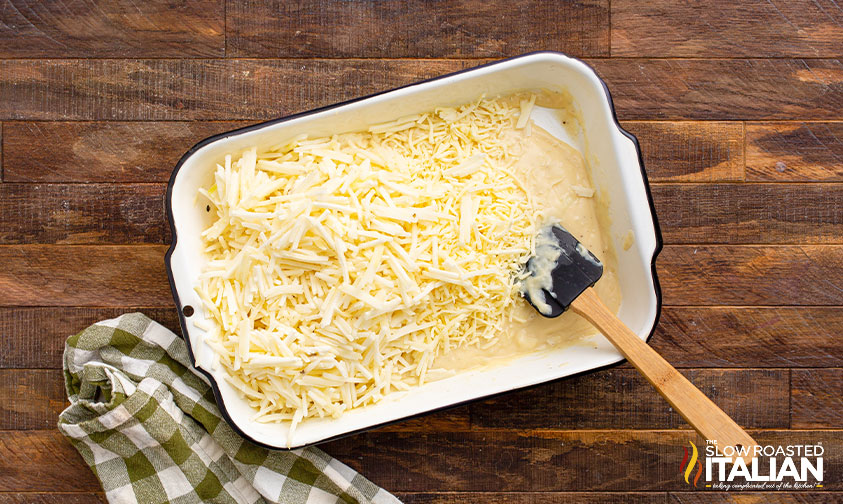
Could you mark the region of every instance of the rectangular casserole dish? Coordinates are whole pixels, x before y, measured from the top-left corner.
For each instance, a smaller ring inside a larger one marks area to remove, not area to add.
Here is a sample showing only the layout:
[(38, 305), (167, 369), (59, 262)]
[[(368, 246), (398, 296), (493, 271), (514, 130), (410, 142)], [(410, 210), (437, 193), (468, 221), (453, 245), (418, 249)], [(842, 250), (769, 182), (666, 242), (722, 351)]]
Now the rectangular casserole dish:
[[(172, 173), (166, 195), (166, 209), (173, 237), (165, 262), (183, 333), (196, 368), (209, 379), (223, 416), (240, 434), (258, 444), (272, 448), (303, 447), (414, 416), (616, 364), (624, 359), (601, 335), (585, 343), (521, 357), (496, 368), (465, 372), (403, 393), (396, 393), (379, 403), (347, 412), (337, 419), (307, 419), (298, 426), (292, 440), (287, 440), (288, 424), (262, 424), (251, 419), (255, 413), (224, 378), (224, 369), (212, 369), (213, 350), (204, 342), (205, 333), (190, 322), (194, 317), (204, 317), (202, 304), (193, 289), (204, 265), (200, 232), (210, 224), (212, 217), (196, 199), (198, 188), (210, 186), (215, 165), (227, 155), (253, 146), (264, 147), (301, 133), (318, 136), (364, 129), (368, 126), (445, 106), (454, 106), (476, 100), (482, 93), (490, 97), (528, 90), (568, 91), (581, 119), (579, 136), (571, 138), (558, 115), (538, 108), (531, 117), (540, 126), (579, 149), (590, 166), (594, 186), (608, 199), (611, 234), (618, 259), (618, 275), (623, 300), (617, 315), (644, 340), (652, 334), (659, 316), (660, 296), (654, 263), (662, 244), (637, 141), (618, 125), (608, 89), (594, 71), (582, 61), (554, 52), (538, 52), (497, 62), (359, 99), (239, 129), (203, 140), (184, 155)], [(632, 244), (624, 251), (624, 240), (632, 231)]]

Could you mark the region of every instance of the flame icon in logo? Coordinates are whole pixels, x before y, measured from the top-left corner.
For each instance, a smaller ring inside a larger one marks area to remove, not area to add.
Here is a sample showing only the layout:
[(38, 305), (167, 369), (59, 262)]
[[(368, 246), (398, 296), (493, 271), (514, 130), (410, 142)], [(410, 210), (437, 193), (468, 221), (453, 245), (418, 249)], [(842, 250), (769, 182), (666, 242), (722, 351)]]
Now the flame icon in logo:
[[(702, 473), (702, 467), (701, 463), (698, 459), (698, 450), (694, 443), (689, 441), (692, 448), (692, 451), (690, 461), (688, 460), (689, 456), (687, 447), (683, 447), (684, 452), (684, 456), (680, 466), (680, 473), (684, 473), (684, 479), (686, 483), (691, 484), (696, 488)], [(692, 472), (696, 465), (697, 470), (692, 483), (689, 479)]]

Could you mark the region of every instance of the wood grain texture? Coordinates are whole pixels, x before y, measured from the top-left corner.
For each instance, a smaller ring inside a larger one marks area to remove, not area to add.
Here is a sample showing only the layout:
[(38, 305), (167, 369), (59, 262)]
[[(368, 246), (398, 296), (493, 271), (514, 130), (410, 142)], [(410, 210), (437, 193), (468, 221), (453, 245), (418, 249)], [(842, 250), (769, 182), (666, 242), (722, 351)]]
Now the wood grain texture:
[[(691, 431), (629, 431), (487, 431), (426, 434), (404, 433), (368, 433), (325, 444), (324, 450), (369, 477), (376, 484), (396, 492), (417, 492), (432, 489), (479, 492), (500, 491), (689, 491), (678, 470), (683, 454), (681, 447), (692, 440), (699, 446), (704, 442)], [(843, 438), (838, 431), (750, 431), (761, 444), (795, 444), (820, 442), (825, 446), (824, 485), (827, 491), (842, 490), (843, 463)]]
[(666, 504), (670, 503), (668, 494), (659, 492), (636, 493), (598, 492), (479, 492), (440, 492), (438, 493), (399, 493), (395, 495), (406, 504), (486, 504), (490, 503), (505, 504), (556, 504), (565, 503), (588, 504)]
[[(551, 383), (498, 398), (440, 412), (381, 428), (385, 432), (440, 432), (463, 431), (471, 428), (496, 429), (593, 429), (636, 429), (689, 428), (669, 406), (634, 369), (613, 369)], [(709, 370), (693, 370), (682, 372), (739, 423), (748, 428), (786, 428), (790, 426), (789, 373), (786, 369), (764, 370), (749, 369)], [(28, 430), (53, 428), (66, 404), (63, 376), (59, 369), (6, 369), (0, 372), (0, 429)], [(28, 397), (28, 401), (17, 401), (17, 397)], [(805, 415), (812, 411), (806, 405)]]
[[(234, 122), (154, 122), (139, 121), (135, 122), (7, 122), (4, 127), (5, 182), (166, 182), (178, 159), (193, 145), (206, 137), (250, 124), (242, 121)], [(622, 125), (637, 136), (642, 147), (644, 159), (650, 181), (714, 182), (723, 181), (738, 181), (744, 179), (743, 126), (735, 122), (673, 122), (627, 121)], [(42, 145), (51, 145), (50, 150), (44, 149)], [(56, 156), (54, 152), (63, 152), (63, 156)]]
[(224, 55), (224, 0), (201, 0), (175, 3), (159, 0), (136, 2), (129, 0), (96, 0), (89, 2), (59, 2), (8, 0), (0, 11), (0, 58), (85, 57), (208, 57)]
[(21, 184), (5, 183), (0, 186), (0, 244), (54, 243), (67, 244), (115, 243), (120, 244), (170, 242), (170, 228), (164, 216), (164, 202), (165, 186), (160, 184), (126, 185), (96, 184)]
[(131, 311), (139, 311), (171, 330), (180, 335), (178, 316), (176, 308), (88, 308), (72, 307), (68, 308), (46, 307), (28, 308), (24, 307), (10, 308), (0, 308), (0, 331), (5, 337), (0, 339), (0, 368), (27, 368), (62, 369), (62, 356), (65, 340), (95, 322), (116, 317)]
[[(671, 184), (655, 184), (651, 189), (666, 244), (787, 244), (792, 243), (843, 244), (843, 184)], [(0, 186), (0, 244), (50, 243), (55, 244), (110, 244), (169, 243), (170, 229), (164, 216), (165, 185), (160, 184), (36, 184), (6, 182)], [(787, 206), (770, 205), (769, 201), (789, 201)]]
[(672, 181), (695, 182), (740, 181), (744, 179), (744, 155), (743, 124), (736, 122), (708, 122), (686, 121), (678, 122), (626, 121), (621, 125), (637, 137), (641, 146), (644, 163), (650, 182)]
[(369, 0), (334, 2), (306, 0), (263, 2), (251, 0), (230, 3), (227, 12), (228, 54), (235, 57), (290, 57), (459, 58), (512, 56), (535, 50), (558, 50), (574, 56), (608, 56), (609, 38), (609, 2), (605, 0), (584, 0), (573, 2), (546, 2), (531, 0), (521, 2), (464, 0), (453, 2), (427, 2), (423, 0), (404, 2), (380, 2)]
[[(0, 369), (0, 430), (47, 430), (55, 428), (60, 413), (68, 404), (63, 375), (61, 369)], [(467, 406), (443, 411), (380, 428), (384, 432), (419, 432), (462, 431), (470, 429), (469, 410)], [(18, 399), (22, 397), (28, 398), (24, 402)]]
[(795, 368), (810, 367), (843, 367), (843, 329), (843, 309), (824, 307), (796, 308), (792, 307), (748, 308), (719, 307), (665, 307), (662, 312), (656, 331), (649, 343), (675, 366), (690, 367), (773, 367)]
[(753, 0), (738, 2), (707, 0), (699, 2), (682, 2), (660, 1), (643, 3), (633, 0), (613, 0), (611, 5), (612, 15), (612, 56), (667, 57), (836, 57), (843, 54), (843, 12), (833, 0), (805, 0), (773, 1)]
[(0, 246), (0, 264), (5, 265), (0, 272), (0, 306), (82, 306), (126, 307), (172, 306), (172, 299), (163, 261), (166, 246), (35, 246)]
[(0, 431), (0, 492), (22, 491), (33, 492), (100, 492), (101, 486), (93, 473), (73, 446), (57, 429), (47, 431)]
[(792, 371), (792, 401), (791, 420), (794, 428), (843, 428), (843, 369), (835, 368), (833, 369), (798, 369)]
[(840, 60), (762, 59), (717, 60), (703, 59), (672, 59), (660, 60), (638, 59), (587, 60), (606, 81), (611, 92), (620, 119), (663, 120), (810, 120), (839, 119), (838, 111), (843, 104), (843, 65)]
[(748, 181), (803, 181), (834, 182), (843, 181), (843, 122), (798, 122), (796, 123), (777, 123), (747, 124), (746, 130), (747, 162), (746, 167)]
[(843, 493), (835, 492), (811, 491), (786, 492), (782, 491), (768, 492), (716, 492), (707, 491), (703, 492), (514, 492), (453, 492), (397, 493), (398, 497), (407, 504), (485, 504), (489, 503), (512, 504), (557, 504), (561, 503), (580, 504), (757, 504), (838, 504), (843, 498)]
[[(665, 304), (681, 306), (718, 305), (798, 306), (802, 305), (843, 306), (842, 278), (843, 267), (843, 246), (829, 245), (785, 246), (701, 246), (671, 245), (665, 247), (657, 261)], [(0, 272), (0, 306), (53, 306), (156, 307), (171, 306), (172, 301), (163, 262), (166, 246), (73, 246), (33, 245), (29, 246), (0, 246), (0, 262), (8, 267)]]
[(800, 305), (839, 306), (843, 301), (843, 279), (836, 273), (843, 270), (843, 246), (678, 246), (665, 246), (657, 261), (664, 303), (668, 305), (745, 305), (767, 306)]
[(92, 182), (113, 183), (132, 182), (136, 183), (167, 182), (174, 167), (183, 154), (194, 145), (207, 137), (247, 125), (249, 122), (9, 122), (4, 125), (3, 152), (5, 169), (4, 182), (88, 183)]
[[(719, 307), (665, 307), (654, 335), (649, 343), (675, 366), (712, 368), (723, 367), (768, 368), (843, 367), (843, 339), (838, 337), (843, 331), (843, 308), (831, 307), (792, 308), (788, 307), (748, 308)], [(60, 369), (65, 339), (97, 321), (114, 317), (129, 311), (139, 311), (179, 334), (176, 308), (135, 308), (28, 307), (24, 308), (0, 308), (0, 334), (8, 335), (0, 340), (0, 368), (25, 368)]]
[[(516, 426), (520, 429), (653, 429), (689, 427), (669, 405), (636, 370), (617, 368), (555, 382), (471, 405), (471, 425), (480, 428), (510, 429)], [(747, 428), (789, 428), (789, 370), (719, 370), (684, 370), (683, 374), (738, 423)]]
[[(668, 185), (658, 184), (651, 189), (665, 244), (780, 244), (843, 243), (843, 184), (696, 184)], [(786, 204), (771, 204), (771, 202), (786, 202)]]
[[(321, 445), (322, 449), (359, 471), (376, 484), (396, 493), (421, 492), (443, 489), (453, 492), (602, 492), (689, 491), (677, 470), (683, 455), (682, 447), (691, 439), (699, 446), (703, 442), (690, 431), (496, 431), (429, 433), (370, 432)], [(0, 492), (24, 491), (35, 492), (98, 492), (99, 485), (90, 470), (67, 441), (57, 431), (0, 431)], [(772, 430), (750, 432), (762, 443), (777, 444), (822, 443), (826, 449), (825, 464), (825, 492), (843, 491), (843, 438), (840, 431)]]
[(45, 493), (23, 492), (17, 492), (15, 493), (0, 493), (0, 504), (104, 504), (107, 502), (104, 495), (100, 493)]
[[(209, 136), (250, 124), (244, 121), (156, 122), (13, 122), (3, 124), (5, 182), (166, 182), (176, 162), (195, 143)], [(623, 126), (637, 136), (642, 147), (645, 165), (651, 182), (720, 182), (739, 181), (744, 178), (743, 132), (741, 124), (736, 122), (658, 121), (624, 121)], [(750, 181), (843, 182), (843, 122), (801, 122), (796, 123), (751, 123), (746, 126), (746, 178)], [(65, 154), (56, 157), (55, 151)]]
[(153, 60), (74, 60), (0, 61), (0, 119), (75, 120), (122, 120), (271, 119), (393, 88), (427, 78), (452, 72), (482, 63), (475, 60), (446, 60), (428, 61), (406, 60), (186, 60), (157, 59)]
[(0, 370), (0, 430), (14, 430), (51, 429), (55, 427), (58, 420), (58, 415), (68, 404), (62, 372), (58, 370)]
[(808, 491), (786, 492), (782, 491), (764, 492), (678, 492), (669, 494), (671, 503), (676, 504), (757, 504), (761, 503), (768, 504), (832, 504), (839, 503), (843, 497), (843, 492), (828, 492), (820, 490), (814, 491)]
[(326, 444), (324, 449), (411, 504), (603, 502), (718, 504), (843, 502), (843, 172), (843, 11), (831, 0), (720, 2), (634, 2), (630, 0), (402, 2), (293, 0), (272, 2), (91, 0), (85, 2), (9, 0), (0, 9), (0, 340), (0, 504), (25, 502), (85, 504), (104, 501), (99, 482), (54, 426), (65, 399), (60, 368), (65, 339), (93, 322), (137, 309), (180, 332), (163, 262), (169, 230), (163, 219), (162, 189), (179, 157), (200, 139), (236, 127), (358, 97), (533, 50), (550, 49), (585, 58), (607, 82), (623, 125), (639, 137), (667, 247), (656, 262), (666, 304), (650, 344), (727, 410), (763, 444), (823, 443), (827, 451), (824, 492), (692, 492), (678, 474), (683, 445), (696, 436), (628, 364), (416, 419)]
[(468, 405), (445, 410), (398, 422), (393, 424), (378, 428), (377, 431), (382, 432), (436, 432), (459, 431), (468, 430), (470, 427), (470, 414)]
[[(843, 498), (843, 493), (835, 492), (747, 492), (738, 493), (702, 492), (677, 492), (671, 493), (647, 492), (483, 492), (397, 493), (397, 497), (407, 504), (485, 504), (491, 502), (505, 504), (556, 504), (561, 503), (584, 504), (757, 504), (762, 502), (769, 504), (836, 504)], [(0, 493), (0, 504), (93, 504), (106, 503), (104, 495), (93, 493)]]
[[(154, 60), (0, 60), (0, 120), (252, 120), (273, 118), (377, 92), (484, 63), (480, 60)], [(837, 112), (843, 105), (843, 66), (839, 60), (707, 60), (587, 59), (608, 83), (620, 118), (627, 120), (712, 120), (839, 119)]]

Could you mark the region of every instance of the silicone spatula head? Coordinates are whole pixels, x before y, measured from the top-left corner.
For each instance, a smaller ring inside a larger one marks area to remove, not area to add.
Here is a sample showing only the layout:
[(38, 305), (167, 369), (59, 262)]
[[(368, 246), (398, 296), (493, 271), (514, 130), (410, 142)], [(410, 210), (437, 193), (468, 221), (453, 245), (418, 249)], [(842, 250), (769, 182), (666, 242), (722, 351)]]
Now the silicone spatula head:
[(526, 265), (527, 276), (521, 282), (521, 293), (527, 300), (541, 315), (551, 318), (556, 317), (563, 313), (576, 298), (600, 279), (603, 273), (603, 264), (571, 234), (558, 224), (552, 224), (542, 228), (536, 239), (536, 253), (528, 261)]

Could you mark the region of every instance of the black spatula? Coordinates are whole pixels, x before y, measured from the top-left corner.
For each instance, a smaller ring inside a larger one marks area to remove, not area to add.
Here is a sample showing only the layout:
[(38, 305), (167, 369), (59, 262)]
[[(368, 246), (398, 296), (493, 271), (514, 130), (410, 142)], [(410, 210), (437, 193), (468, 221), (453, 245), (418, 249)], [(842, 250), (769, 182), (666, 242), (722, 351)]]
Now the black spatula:
[[(531, 274), (522, 281), (522, 291), (525, 298), (545, 317), (556, 317), (569, 308), (598, 328), (629, 362), (633, 364), (682, 417), (706, 439), (716, 441), (718, 449), (722, 452), (725, 446), (739, 447), (739, 453), (752, 453), (757, 443), (737, 424), (698, 389), (618, 319), (614, 313), (606, 307), (591, 287), (599, 280), (603, 273), (603, 264), (573, 236), (557, 223), (541, 229), (536, 241), (536, 254), (527, 262), (527, 272)], [(752, 457), (742, 456), (746, 461)]]
[(536, 241), (536, 254), (527, 262), (527, 270), (531, 275), (523, 280), (522, 287), (525, 297), (543, 316), (553, 318), (562, 314), (583, 291), (592, 286), (600, 279), (603, 273), (603, 265), (594, 255), (578, 242), (576, 238), (559, 225), (555, 224), (541, 229)]

